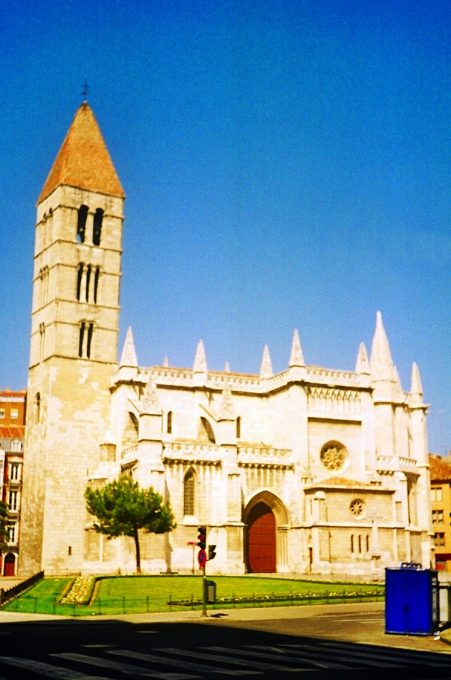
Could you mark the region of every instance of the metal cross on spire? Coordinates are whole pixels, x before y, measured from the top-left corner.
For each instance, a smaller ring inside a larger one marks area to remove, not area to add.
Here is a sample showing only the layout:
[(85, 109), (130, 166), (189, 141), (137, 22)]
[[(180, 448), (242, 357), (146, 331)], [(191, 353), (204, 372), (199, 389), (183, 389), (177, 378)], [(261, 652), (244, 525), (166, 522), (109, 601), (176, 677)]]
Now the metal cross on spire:
[(82, 87), (82, 95), (84, 100), (87, 100), (89, 89), (88, 82), (85, 80)]

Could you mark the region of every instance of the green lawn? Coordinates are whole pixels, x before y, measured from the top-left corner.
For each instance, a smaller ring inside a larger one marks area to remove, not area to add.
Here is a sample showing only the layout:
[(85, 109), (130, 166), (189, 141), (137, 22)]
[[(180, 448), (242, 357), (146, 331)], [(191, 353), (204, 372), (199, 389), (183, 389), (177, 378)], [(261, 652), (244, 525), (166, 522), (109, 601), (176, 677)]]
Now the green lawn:
[[(25, 594), (6, 605), (4, 609), (14, 611), (48, 613), (78, 616), (82, 615), (109, 614), (140, 612), (153, 612), (199, 608), (202, 597), (202, 576), (131, 576), (129, 577), (104, 577), (99, 579), (93, 602), (89, 605), (58, 604), (58, 600), (70, 581), (66, 578), (62, 579), (53, 578), (45, 579), (37, 584)], [(288, 603), (297, 604), (317, 602), (334, 601), (342, 602), (354, 593), (358, 601), (369, 599), (381, 599), (383, 595), (383, 586), (377, 585), (342, 583), (328, 583), (276, 578), (209, 576), (208, 580), (214, 580), (217, 587), (215, 609), (231, 606), (263, 606)]]

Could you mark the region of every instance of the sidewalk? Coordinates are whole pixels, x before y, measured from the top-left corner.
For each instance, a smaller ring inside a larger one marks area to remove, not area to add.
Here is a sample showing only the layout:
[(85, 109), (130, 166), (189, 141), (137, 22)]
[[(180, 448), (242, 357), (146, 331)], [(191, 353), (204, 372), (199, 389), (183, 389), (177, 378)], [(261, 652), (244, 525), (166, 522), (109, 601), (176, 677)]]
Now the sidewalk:
[[(39, 614), (25, 614), (0, 610), (0, 624), (44, 622), (53, 624), (70, 623), (103, 623), (113, 621), (139, 625), (150, 624), (185, 623), (198, 623), (218, 626), (248, 623), (250, 628), (262, 626), (262, 622), (275, 621), (299, 621), (299, 629), (308, 630), (307, 620), (329, 616), (343, 614), (344, 618), (351, 613), (373, 616), (380, 615), (380, 620), (363, 632), (360, 625), (356, 625), (351, 634), (347, 632), (345, 640), (349, 642), (413, 648), (422, 651), (438, 651), (451, 654), (451, 629), (442, 632), (439, 637), (430, 636), (390, 635), (385, 633), (383, 622), (384, 602), (373, 602), (371, 603), (292, 606), (286, 607), (232, 608), (209, 608), (207, 617), (202, 617), (200, 611), (186, 611), (115, 615), (100, 615), (81, 617), (69, 617)], [(335, 639), (341, 639), (338, 630)], [(448, 650), (444, 643), (450, 646)]]

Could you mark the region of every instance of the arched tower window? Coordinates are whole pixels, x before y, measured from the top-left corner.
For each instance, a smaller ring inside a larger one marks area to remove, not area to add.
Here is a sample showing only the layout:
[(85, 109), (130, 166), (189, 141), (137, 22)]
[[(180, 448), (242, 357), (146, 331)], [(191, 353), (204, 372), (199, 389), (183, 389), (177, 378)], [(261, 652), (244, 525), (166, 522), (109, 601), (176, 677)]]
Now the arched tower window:
[(97, 303), (98, 293), (98, 289), (100, 274), (100, 267), (96, 267), (95, 271), (94, 280), (94, 293), (93, 297), (94, 303)]
[(97, 208), (94, 215), (93, 226), (93, 245), (99, 246), (101, 241), (102, 224), (104, 212), (102, 208)]
[(203, 442), (215, 443), (215, 437), (214, 432), (210, 423), (205, 417), (201, 417), (199, 424), (198, 439)]
[(78, 209), (77, 227), (77, 231), (76, 238), (79, 243), (85, 243), (85, 238), (86, 224), (88, 213), (88, 206), (83, 204)]
[(39, 392), (38, 392), (35, 397), (34, 408), (34, 417), (35, 423), (39, 423), (40, 422), (41, 412), (41, 397)]
[(89, 293), (91, 274), (91, 265), (87, 265), (86, 276), (86, 281), (85, 294), (85, 298), (86, 302), (89, 302)]
[(77, 270), (77, 279), (76, 294), (76, 298), (79, 302), (80, 301), (81, 295), (81, 289), (83, 273), (84, 266), (83, 263), (80, 263)]
[(184, 515), (195, 515), (195, 473), (191, 468), (186, 474), (184, 478)]

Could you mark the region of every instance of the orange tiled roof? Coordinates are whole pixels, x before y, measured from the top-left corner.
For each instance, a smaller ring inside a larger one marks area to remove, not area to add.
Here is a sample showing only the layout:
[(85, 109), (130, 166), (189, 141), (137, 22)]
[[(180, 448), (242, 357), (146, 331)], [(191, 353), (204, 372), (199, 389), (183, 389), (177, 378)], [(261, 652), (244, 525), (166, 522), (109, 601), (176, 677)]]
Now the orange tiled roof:
[(101, 193), (124, 197), (125, 195), (101, 132), (92, 110), (85, 101), (77, 111), (52, 167), (37, 202), (42, 201), (58, 186), (63, 184)]
[(449, 462), (445, 460), (440, 456), (436, 455), (429, 455), (430, 470), (430, 474), (431, 482), (438, 481), (451, 481), (451, 458)]
[(13, 439), (23, 439), (24, 435), (25, 427), (17, 425), (0, 425), (0, 437), (4, 438)]

